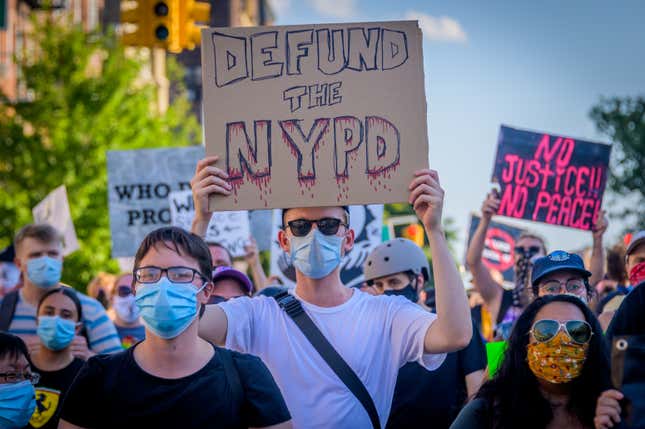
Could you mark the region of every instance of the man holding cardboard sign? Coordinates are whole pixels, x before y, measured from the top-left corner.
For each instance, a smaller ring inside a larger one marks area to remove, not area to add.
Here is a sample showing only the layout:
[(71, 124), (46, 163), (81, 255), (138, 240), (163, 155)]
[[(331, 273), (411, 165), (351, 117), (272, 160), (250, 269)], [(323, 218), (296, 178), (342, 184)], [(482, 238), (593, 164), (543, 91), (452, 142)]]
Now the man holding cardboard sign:
[[(398, 370), (407, 362), (415, 361), (432, 371), (443, 362), (446, 353), (466, 347), (472, 334), (468, 303), (462, 281), (447, 246), (441, 223), (444, 192), (436, 170), (417, 170), (409, 186), (409, 200), (425, 227), (432, 253), (436, 287), (437, 315), (427, 312), (402, 297), (377, 297), (343, 285), (339, 277), (341, 256), (353, 246), (354, 231), (348, 228), (347, 211), (341, 206), (295, 208), (283, 210), (283, 228), (277, 236), (282, 249), (290, 254), (296, 268), (297, 283), (294, 292), (276, 297), (239, 298), (229, 302), (208, 306), (200, 322), (200, 335), (208, 340), (238, 351), (254, 354), (263, 359), (279, 385), (292, 415), (295, 427), (328, 428), (382, 427), (388, 417)], [(191, 182), (196, 210), (192, 231), (203, 236), (211, 216), (208, 207), (209, 194), (232, 198), (228, 173), (213, 165), (218, 157), (207, 157), (198, 163), (195, 176)]]

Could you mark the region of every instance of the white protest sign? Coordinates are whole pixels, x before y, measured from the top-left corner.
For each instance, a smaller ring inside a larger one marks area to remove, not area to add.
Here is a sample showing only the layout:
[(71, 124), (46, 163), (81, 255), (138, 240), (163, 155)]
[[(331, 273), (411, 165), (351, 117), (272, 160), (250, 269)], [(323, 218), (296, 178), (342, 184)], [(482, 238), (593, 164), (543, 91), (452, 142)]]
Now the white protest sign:
[(204, 157), (204, 148), (200, 146), (174, 148), (108, 151), (107, 156), (108, 182), (108, 196), (113, 258), (134, 256), (141, 242), (146, 235), (155, 229), (172, 224), (168, 197), (171, 191), (190, 190), (190, 181), (194, 173), (198, 160)]
[[(361, 206), (350, 206), (350, 226), (355, 232), (355, 242), (352, 250), (345, 255), (341, 262), (341, 280), (345, 285), (350, 287), (359, 285), (364, 281), (363, 270), (363, 263), (371, 251), (382, 242), (383, 205), (378, 204)], [(274, 210), (272, 242), (270, 271), (272, 275), (277, 275), (287, 287), (295, 287), (295, 270), (288, 255), (281, 249), (277, 241), (277, 234), (282, 223), (281, 210)]]
[(428, 167), (427, 125), (421, 32), (416, 21), (387, 22), (266, 27), (212, 28), (202, 30), (202, 63), (204, 130), (207, 155), (220, 155), (216, 165), (226, 171), (233, 189), (232, 196), (213, 195), (209, 202), (211, 211), (381, 203), (407, 201), (413, 171)]
[(46, 223), (51, 225), (57, 229), (63, 236), (63, 255), (67, 256), (80, 248), (72, 219), (65, 185), (61, 185), (48, 194), (43, 200), (32, 209), (32, 212), (35, 223)]
[[(250, 233), (249, 215), (247, 211), (230, 211), (228, 212), (214, 212), (207, 230), (205, 241), (210, 243), (215, 242), (227, 248), (231, 253), (234, 258), (245, 255), (244, 246), (249, 239)], [(194, 203), (191, 190), (170, 192), (169, 201), (172, 225), (180, 227), (188, 231), (190, 231), (195, 212)]]

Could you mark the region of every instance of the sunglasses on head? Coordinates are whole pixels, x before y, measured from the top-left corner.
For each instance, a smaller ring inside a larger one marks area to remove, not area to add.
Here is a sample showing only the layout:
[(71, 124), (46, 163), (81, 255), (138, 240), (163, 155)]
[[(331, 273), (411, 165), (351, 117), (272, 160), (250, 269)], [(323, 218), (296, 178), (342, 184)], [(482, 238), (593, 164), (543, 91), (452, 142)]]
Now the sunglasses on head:
[(573, 320), (562, 322), (556, 320), (544, 319), (534, 323), (530, 331), (537, 342), (545, 342), (550, 340), (556, 336), (562, 328), (568, 337), (574, 342), (580, 344), (585, 344), (589, 342), (593, 334), (593, 331), (591, 325), (585, 321), (579, 320)]
[(515, 253), (522, 254), (531, 254), (533, 255), (538, 253), (541, 249), (539, 246), (532, 246), (526, 247), (520, 246), (516, 246), (514, 249)]
[(302, 219), (298, 219), (287, 222), (287, 226), (295, 237), (301, 237), (306, 236), (311, 230), (314, 223), (316, 224), (319, 231), (325, 235), (335, 235), (338, 231), (341, 225), (347, 227), (347, 225), (342, 220), (335, 218), (327, 218), (329, 217), (315, 220)]

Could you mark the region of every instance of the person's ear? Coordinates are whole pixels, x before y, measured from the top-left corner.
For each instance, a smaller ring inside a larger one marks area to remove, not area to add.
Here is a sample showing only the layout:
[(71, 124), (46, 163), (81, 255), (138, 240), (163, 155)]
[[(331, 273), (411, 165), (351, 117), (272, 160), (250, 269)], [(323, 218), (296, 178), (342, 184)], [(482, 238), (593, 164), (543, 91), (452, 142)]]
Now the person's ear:
[(290, 241), (284, 229), (280, 229), (278, 232), (278, 242), (282, 250), (288, 254), (290, 254)]
[(422, 273), (416, 275), (416, 283), (415, 287), (418, 292), (419, 292), (423, 291), (424, 281), (424, 277)]
[(203, 288), (197, 296), (197, 299), (200, 304), (207, 304), (212, 293), (213, 289), (214, 286), (212, 282), (207, 282), (204, 286)]
[(355, 239), (355, 233), (353, 229), (349, 228), (347, 228), (346, 232), (344, 237), (345, 241), (343, 246), (344, 254), (346, 254), (350, 251), (351, 251), (354, 245)]
[(26, 268), (26, 264), (23, 266), (21, 259), (18, 255), (16, 255), (13, 262), (20, 271), (23, 272), (23, 268), (27, 269)]

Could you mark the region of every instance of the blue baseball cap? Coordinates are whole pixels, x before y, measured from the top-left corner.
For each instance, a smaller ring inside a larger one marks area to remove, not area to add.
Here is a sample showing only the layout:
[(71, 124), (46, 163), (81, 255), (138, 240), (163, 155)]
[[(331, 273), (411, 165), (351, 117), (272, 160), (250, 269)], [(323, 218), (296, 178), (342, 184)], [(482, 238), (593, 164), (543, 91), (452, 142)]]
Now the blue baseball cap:
[(540, 258), (535, 261), (533, 266), (531, 283), (535, 286), (542, 278), (551, 273), (564, 270), (576, 272), (586, 278), (590, 277), (592, 273), (585, 269), (584, 264), (580, 256), (560, 250), (552, 252), (546, 256)]

